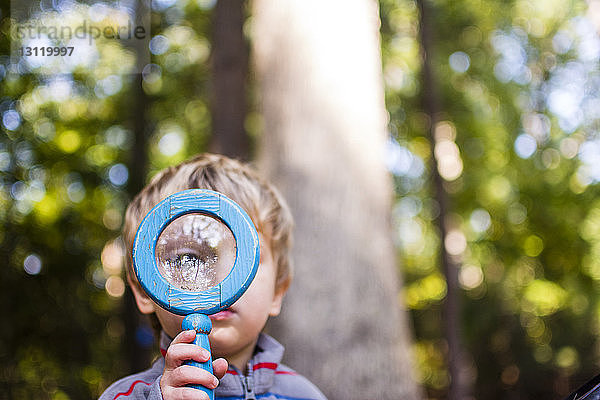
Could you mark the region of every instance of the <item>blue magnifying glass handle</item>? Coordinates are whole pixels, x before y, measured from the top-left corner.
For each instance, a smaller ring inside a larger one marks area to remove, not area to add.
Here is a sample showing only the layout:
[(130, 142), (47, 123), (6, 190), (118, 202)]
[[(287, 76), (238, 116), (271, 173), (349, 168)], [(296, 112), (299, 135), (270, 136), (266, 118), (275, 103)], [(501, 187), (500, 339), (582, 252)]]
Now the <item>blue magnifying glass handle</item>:
[[(211, 352), (208, 336), (212, 328), (212, 323), (208, 316), (203, 314), (196, 313), (190, 314), (185, 317), (182, 323), (182, 330), (196, 330), (195, 344)], [(211, 374), (213, 374), (212, 360), (212, 355), (208, 361), (202, 363), (191, 360), (187, 361), (185, 364), (201, 368), (207, 371)], [(214, 390), (201, 385), (188, 385), (191, 387), (204, 391), (208, 395), (210, 400), (214, 400)]]

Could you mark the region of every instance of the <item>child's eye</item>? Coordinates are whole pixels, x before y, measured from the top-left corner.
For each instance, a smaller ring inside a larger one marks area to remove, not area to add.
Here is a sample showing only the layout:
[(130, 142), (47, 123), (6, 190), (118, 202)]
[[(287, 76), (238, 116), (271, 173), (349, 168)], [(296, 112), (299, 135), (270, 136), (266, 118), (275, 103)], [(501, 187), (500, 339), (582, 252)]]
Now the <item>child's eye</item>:
[(181, 268), (182, 270), (201, 267), (208, 266), (215, 263), (218, 259), (217, 255), (213, 252), (201, 254), (195, 253), (187, 252), (180, 254), (176, 255), (168, 259), (169, 264), (173, 268)]
[(155, 255), (159, 270), (162, 276), (171, 284), (182, 289), (194, 291), (201, 291), (216, 285), (226, 277), (235, 261), (236, 253), (235, 239), (231, 231), (223, 224), (213, 218), (203, 215), (187, 214), (170, 223), (159, 236), (156, 245)]
[(216, 276), (216, 272), (214, 265), (218, 260), (217, 254), (207, 246), (208, 248), (191, 251), (188, 249), (182, 249), (180, 253), (171, 254), (162, 260), (162, 267), (167, 279), (172, 283), (184, 289), (193, 290), (202, 290), (215, 284)]

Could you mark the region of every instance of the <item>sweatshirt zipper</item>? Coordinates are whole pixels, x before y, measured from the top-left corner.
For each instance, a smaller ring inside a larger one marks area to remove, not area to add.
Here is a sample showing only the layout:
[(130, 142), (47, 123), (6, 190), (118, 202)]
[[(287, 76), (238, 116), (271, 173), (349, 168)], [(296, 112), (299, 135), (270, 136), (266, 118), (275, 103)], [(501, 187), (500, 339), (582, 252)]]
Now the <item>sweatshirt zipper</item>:
[(247, 375), (245, 376), (241, 374), (239, 375), (244, 393), (244, 400), (256, 400), (256, 397), (254, 393), (253, 369), (252, 364), (253, 363), (249, 362), (247, 368)]

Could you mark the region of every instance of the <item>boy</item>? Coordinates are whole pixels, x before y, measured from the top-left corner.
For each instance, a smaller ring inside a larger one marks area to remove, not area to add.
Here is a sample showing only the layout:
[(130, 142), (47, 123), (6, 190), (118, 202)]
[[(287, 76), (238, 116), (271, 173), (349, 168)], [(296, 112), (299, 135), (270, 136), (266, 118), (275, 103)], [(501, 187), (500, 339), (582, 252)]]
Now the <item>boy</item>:
[[(154, 325), (160, 328), (161, 357), (146, 371), (121, 379), (109, 387), (99, 400), (149, 399), (153, 400), (192, 399), (208, 399), (204, 392), (185, 386), (189, 384), (197, 384), (216, 389), (214, 397), (232, 399), (304, 399), (325, 400), (323, 394), (305, 378), (280, 363), (284, 348), (272, 338), (261, 332), (268, 318), (279, 314), (283, 297), (291, 282), (291, 267), (289, 257), (291, 242), (292, 218), (286, 204), (276, 190), (246, 165), (220, 155), (202, 154), (188, 161), (161, 171), (133, 200), (127, 208), (123, 234), (128, 249), (127, 266), (127, 278), (140, 311), (151, 316)], [(222, 193), (238, 203), (250, 216), (258, 230), (260, 242), (260, 264), (254, 280), (242, 297), (228, 309), (210, 316), (213, 326), (209, 337), (213, 357), (225, 357), (213, 360), (214, 376), (199, 368), (183, 364), (190, 359), (200, 362), (208, 361), (208, 353), (198, 346), (191, 344), (195, 336), (195, 331), (181, 331), (182, 317), (173, 314), (156, 305), (145, 293), (137, 281), (132, 266), (131, 252), (136, 231), (143, 217), (161, 200), (171, 194), (190, 188), (211, 189)]]

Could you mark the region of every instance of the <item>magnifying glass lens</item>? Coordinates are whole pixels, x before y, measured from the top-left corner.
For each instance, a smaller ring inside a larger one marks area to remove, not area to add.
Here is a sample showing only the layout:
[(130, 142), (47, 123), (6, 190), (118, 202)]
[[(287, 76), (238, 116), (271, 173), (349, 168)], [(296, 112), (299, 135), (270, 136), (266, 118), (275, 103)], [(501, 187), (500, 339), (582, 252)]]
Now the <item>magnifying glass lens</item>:
[(234, 265), (236, 254), (236, 243), (232, 231), (220, 220), (201, 213), (192, 213), (181, 216), (170, 223), (159, 236), (156, 246), (156, 260), (159, 271), (168, 282), (180, 289), (199, 292), (216, 285), (228, 275)]

